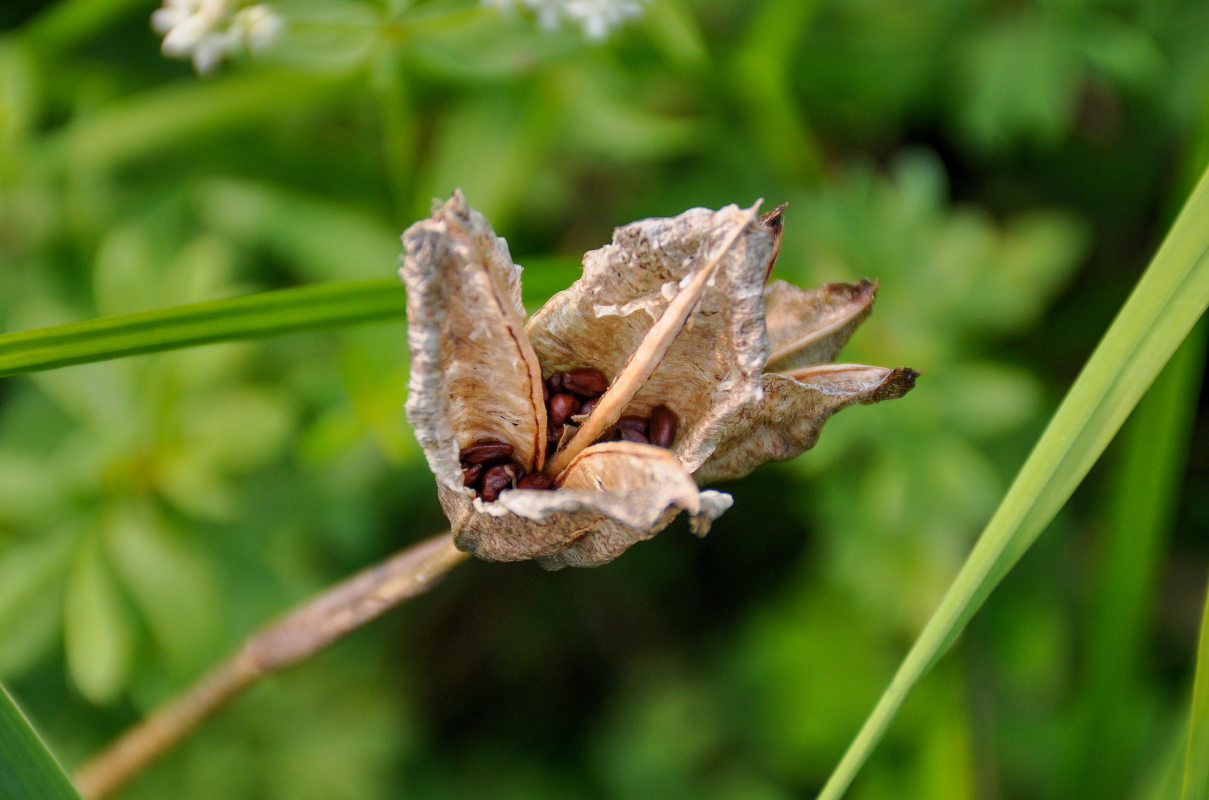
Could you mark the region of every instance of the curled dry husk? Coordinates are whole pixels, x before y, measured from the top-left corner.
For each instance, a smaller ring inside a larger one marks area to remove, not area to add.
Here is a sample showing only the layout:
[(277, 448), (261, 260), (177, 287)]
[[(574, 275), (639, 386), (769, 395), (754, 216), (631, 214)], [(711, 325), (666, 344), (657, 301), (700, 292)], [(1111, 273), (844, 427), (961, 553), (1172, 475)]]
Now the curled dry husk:
[[(612, 243), (585, 256), (583, 278), (550, 300), (523, 328), (519, 268), (511, 262), (506, 244), (457, 193), (405, 232), (403, 278), (408, 290), (408, 330), (412, 357), (407, 414), (437, 480), (439, 499), (452, 524), (458, 546), (488, 560), (536, 559), (548, 568), (605, 564), (635, 542), (650, 538), (684, 510), (699, 535), (732, 503), (728, 494), (697, 488), (697, 481), (742, 476), (764, 461), (791, 458), (812, 446), (826, 417), (847, 405), (897, 397), (911, 388), (915, 372), (854, 365), (826, 365), (870, 309), (876, 284), (829, 284), (809, 292), (779, 281), (764, 286), (780, 240), (780, 221), (731, 206), (715, 211), (694, 208), (674, 218), (644, 220), (616, 229)], [(639, 371), (632, 359), (672, 300), (704, 269), (712, 270), (689, 316), (647, 378), (628, 392), (622, 413), (647, 416), (655, 405), (669, 405), (681, 422), (672, 450), (625, 442), (596, 443), (581, 451), (558, 473), (555, 491), (513, 489), (486, 503), (463, 484), (458, 450), (481, 440), (507, 441), (526, 472), (543, 469), (546, 421), (540, 379), (558, 371), (594, 366), (611, 378)]]

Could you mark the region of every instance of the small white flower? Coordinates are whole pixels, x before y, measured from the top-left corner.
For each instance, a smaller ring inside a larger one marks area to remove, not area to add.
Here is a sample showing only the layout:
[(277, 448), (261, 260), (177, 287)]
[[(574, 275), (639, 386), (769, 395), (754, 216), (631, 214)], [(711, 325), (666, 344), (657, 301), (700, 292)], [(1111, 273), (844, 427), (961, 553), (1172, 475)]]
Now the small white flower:
[(245, 0), (164, 0), (164, 5), (151, 15), (152, 29), (164, 35), (162, 50), (168, 57), (191, 58), (196, 72), (204, 75), (214, 70), (224, 59), (241, 51), (260, 52), (272, 44), (283, 26), (282, 18), (269, 6), (262, 4), (247, 6)]
[(279, 34), (284, 24), (282, 18), (268, 6), (263, 4), (259, 4), (242, 9), (235, 15), (234, 28), (240, 31), (250, 51), (257, 52), (264, 50), (274, 42)]
[(542, 29), (558, 29), (563, 23), (579, 25), (585, 38), (592, 41), (604, 40), (613, 28), (618, 27), (629, 19), (643, 14), (646, 0), (481, 0), (482, 5), (505, 9), (522, 9), (532, 13)]

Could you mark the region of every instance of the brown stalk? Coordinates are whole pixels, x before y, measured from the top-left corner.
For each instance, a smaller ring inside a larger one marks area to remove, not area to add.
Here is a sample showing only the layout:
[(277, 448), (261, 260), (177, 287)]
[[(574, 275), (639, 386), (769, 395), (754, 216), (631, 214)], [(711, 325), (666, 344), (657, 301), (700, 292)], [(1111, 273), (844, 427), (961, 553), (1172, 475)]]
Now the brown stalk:
[(545, 472), (552, 475), (560, 475), (575, 457), (617, 422), (626, 407), (642, 388), (657, 368), (690, 316), (718, 265), (750, 222), (754, 219), (762, 200), (748, 210), (746, 218), (731, 231), (716, 254), (668, 304), (661, 316), (649, 330), (622, 370), (571, 439), (547, 464)]
[(199, 725), (263, 677), (306, 660), (340, 638), (397, 605), (432, 588), (448, 572), (468, 558), (468, 554), (456, 549), (448, 531), (405, 549), (322, 592), (251, 635), (240, 650), (178, 696), (168, 701), (83, 765), (75, 774), (75, 784), (82, 797), (93, 800), (112, 794), (192, 732)]

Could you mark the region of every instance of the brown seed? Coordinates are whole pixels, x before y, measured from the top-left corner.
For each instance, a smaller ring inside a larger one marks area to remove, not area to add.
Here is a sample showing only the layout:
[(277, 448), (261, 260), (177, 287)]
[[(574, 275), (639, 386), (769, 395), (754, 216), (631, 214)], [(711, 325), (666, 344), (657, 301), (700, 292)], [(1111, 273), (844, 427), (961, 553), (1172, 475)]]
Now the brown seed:
[(547, 441), (552, 447), (557, 446), (561, 440), (564, 430), (564, 426), (562, 425), (548, 427)]
[(513, 485), (517, 477), (518, 470), (514, 464), (497, 464), (487, 469), (483, 476), (482, 489), (480, 495), (484, 501), (493, 502), (497, 499), (501, 491)]
[(544, 381), (552, 393), (556, 393), (562, 391), (564, 373), (556, 372)]
[(645, 436), (648, 430), (648, 420), (642, 416), (626, 415), (617, 420), (616, 426), (620, 431), (629, 430), (641, 433)]
[(678, 416), (665, 405), (659, 405), (651, 409), (650, 425), (649, 430), (651, 443), (664, 448), (670, 448), (674, 439), (678, 424)]
[(581, 402), (574, 395), (566, 393), (559, 393), (552, 396), (549, 406), (549, 424), (553, 426), (560, 426), (572, 415), (578, 411)]
[(473, 486), (479, 478), (483, 470), (483, 465), (481, 464), (463, 464), (462, 468), (464, 479), (464, 486)]
[(474, 464), (481, 464), (486, 462), (509, 458), (513, 455), (513, 446), (505, 442), (491, 441), (485, 441), (463, 448), (460, 452), (460, 460)]
[(525, 475), (517, 481), (516, 488), (521, 489), (548, 489), (553, 487), (554, 477), (538, 472)]
[(564, 373), (562, 379), (562, 389), (582, 396), (589, 397), (601, 395), (608, 389), (609, 383), (604, 373), (597, 369), (591, 368), (581, 368)]
[(642, 431), (625, 428), (620, 428), (620, 437), (622, 441), (634, 442), (648, 444), (651, 442), (648, 438)]
[(597, 398), (590, 398), (584, 401), (580, 408), (578, 413), (581, 415), (589, 415), (599, 402), (600, 398), (596, 397)]
[(543, 403), (548, 405), (550, 401), (551, 397), (551, 392), (549, 387), (548, 382), (543, 382), (542, 386), (543, 392)]

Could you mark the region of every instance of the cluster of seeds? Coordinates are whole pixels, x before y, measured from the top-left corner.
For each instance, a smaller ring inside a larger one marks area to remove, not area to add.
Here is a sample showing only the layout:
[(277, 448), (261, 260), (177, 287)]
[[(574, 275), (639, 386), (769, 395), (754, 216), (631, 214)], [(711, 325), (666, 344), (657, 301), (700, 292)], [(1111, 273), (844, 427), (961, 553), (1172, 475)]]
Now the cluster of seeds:
[(555, 372), (542, 384), (547, 411), (547, 432), (548, 452), (553, 452), (558, 446), (564, 433), (566, 423), (573, 415), (585, 415), (590, 413), (609, 386), (609, 382), (602, 371), (592, 368), (583, 368), (564, 372)]
[(459, 454), (463, 472), (464, 485), (475, 489), (478, 495), (488, 502), (495, 501), (504, 489), (513, 488), (546, 489), (553, 487), (554, 477), (539, 472), (527, 474), (521, 465), (512, 460), (514, 449), (511, 444), (495, 441), (484, 441), (461, 449)]
[[(503, 490), (511, 488), (532, 489), (553, 489), (554, 477), (543, 473), (526, 473), (525, 468), (513, 460), (514, 447), (506, 442), (485, 440), (461, 449), (459, 454), (465, 486), (473, 488), (482, 499), (488, 502), (495, 501)], [(589, 415), (609, 386), (609, 381), (601, 371), (593, 368), (582, 368), (553, 374), (543, 382), (543, 393), (547, 411), (547, 453), (553, 453), (563, 438), (568, 421), (575, 415)], [(649, 417), (623, 416), (599, 441), (626, 441), (652, 444), (665, 448), (671, 448), (678, 425), (678, 417), (666, 405), (658, 405), (652, 409)]]

